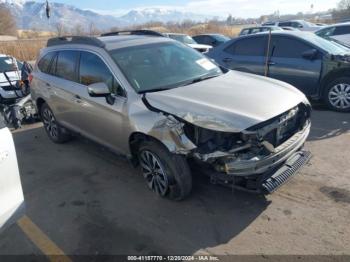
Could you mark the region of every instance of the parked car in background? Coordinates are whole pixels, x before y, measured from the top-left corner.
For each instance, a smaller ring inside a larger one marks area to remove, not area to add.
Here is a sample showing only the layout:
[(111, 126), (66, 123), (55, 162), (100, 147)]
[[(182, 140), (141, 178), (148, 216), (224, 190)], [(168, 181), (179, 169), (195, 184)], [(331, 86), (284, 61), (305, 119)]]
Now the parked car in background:
[(340, 42), (350, 46), (350, 21), (346, 23), (335, 24), (328, 26), (327, 26), (315, 32), (315, 34), (321, 37), (328, 39), (333, 39)]
[(215, 47), (224, 43), (232, 39), (228, 37), (221, 34), (200, 34), (202, 35), (198, 35), (191, 37), (199, 44), (209, 45), (210, 46)]
[(219, 64), (227, 68), (262, 75), (264, 75), (266, 70), (268, 76), (291, 84), (299, 89), (309, 97), (316, 99), (323, 99), (330, 109), (345, 112), (350, 112), (350, 50), (344, 46), (324, 39), (312, 33), (308, 32), (276, 31), (273, 32), (269, 52), (267, 52), (268, 40), (268, 34), (264, 33), (241, 37), (232, 40), (220, 46), (208, 53), (208, 56), (214, 59)]
[(287, 27), (291, 27), (299, 29), (301, 31), (315, 31), (321, 28), (322, 28), (322, 26), (318, 26), (312, 23), (308, 22), (304, 20), (290, 20), (286, 21), (268, 22), (261, 25), (266, 26), (270, 26)]
[(280, 27), (274, 26), (260, 26), (258, 27), (254, 27), (246, 28), (242, 29), (239, 35), (240, 36), (248, 35), (253, 34), (269, 31), (280, 31), (284, 30)]
[(17, 221), (24, 213), (24, 199), (21, 182), (17, 160), (16, 152), (14, 143), (11, 132), (6, 126), (0, 114), (0, 233), (7, 227), (11, 225)]
[(17, 97), (14, 91), (12, 91), (10, 84), (5, 75), (4, 72), (6, 72), (9, 79), (13, 85), (17, 85), (15, 83), (21, 79), (21, 71), (20, 71), (23, 65), (21, 62), (10, 56), (2, 54), (0, 54), (0, 104), (7, 100), (11, 100), (17, 98)]
[(189, 164), (194, 163), (210, 176), (212, 182), (225, 184), (255, 192), (272, 192), (290, 178), (308, 161), (310, 154), (302, 149), (310, 131), (310, 105), (304, 94), (286, 83), (266, 78), (220, 68), (205, 56), (189, 47), (166, 37), (145, 35), (132, 31), (127, 35), (118, 35), (98, 38), (86, 37), (55, 38), (48, 41), (48, 46), (40, 53), (33, 73), (32, 93), (42, 117), (45, 129), (50, 139), (57, 144), (69, 141), (71, 132), (81, 134), (117, 152), (127, 155), (135, 165), (139, 165), (148, 187), (160, 196), (178, 200), (185, 198), (192, 189), (192, 178)]
[(211, 45), (199, 44), (191, 37), (189, 35), (176, 33), (165, 33), (164, 36), (165, 36), (178, 41), (191, 47), (202, 53), (205, 53), (209, 51), (212, 47)]

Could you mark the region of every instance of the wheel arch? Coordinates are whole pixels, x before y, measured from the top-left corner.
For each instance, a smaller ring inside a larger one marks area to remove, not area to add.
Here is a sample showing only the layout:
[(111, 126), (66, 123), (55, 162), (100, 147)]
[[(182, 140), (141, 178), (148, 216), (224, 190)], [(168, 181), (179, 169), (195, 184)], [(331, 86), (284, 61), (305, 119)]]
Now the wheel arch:
[(36, 103), (35, 103), (38, 111), (39, 117), (41, 113), (41, 109), (44, 103), (45, 105), (46, 101), (42, 98), (40, 97), (36, 99)]
[(325, 95), (324, 93), (326, 89), (326, 88), (330, 83), (338, 78), (345, 77), (350, 77), (350, 69), (341, 69), (336, 71), (328, 73), (323, 79), (321, 83), (321, 87), (319, 95), (322, 97)]
[(129, 136), (128, 145), (129, 143), (130, 158), (133, 165), (136, 166), (138, 165), (138, 156), (137, 158), (138, 149), (140, 145), (143, 141), (154, 141), (159, 144), (163, 146), (169, 150), (169, 149), (162, 141), (151, 135), (140, 132), (134, 132)]

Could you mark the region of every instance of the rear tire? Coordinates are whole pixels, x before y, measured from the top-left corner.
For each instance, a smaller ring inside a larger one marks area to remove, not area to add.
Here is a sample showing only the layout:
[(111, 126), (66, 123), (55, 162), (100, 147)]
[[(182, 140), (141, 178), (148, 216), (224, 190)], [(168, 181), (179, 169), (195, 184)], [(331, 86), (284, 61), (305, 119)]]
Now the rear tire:
[(41, 110), (41, 116), (44, 126), (46, 132), (49, 137), (54, 143), (58, 143), (59, 144), (64, 143), (70, 140), (72, 136), (68, 133), (66, 129), (59, 125), (52, 111), (46, 103), (42, 105)]
[(185, 157), (181, 155), (173, 154), (163, 145), (156, 141), (151, 140), (151, 141), (142, 141), (138, 150), (138, 159), (145, 179), (150, 189), (161, 197), (166, 197), (172, 200), (180, 201), (187, 197), (190, 193), (192, 189), (192, 176), (187, 162)]
[(326, 87), (323, 98), (329, 109), (340, 112), (350, 112), (350, 77), (341, 77), (329, 83)]

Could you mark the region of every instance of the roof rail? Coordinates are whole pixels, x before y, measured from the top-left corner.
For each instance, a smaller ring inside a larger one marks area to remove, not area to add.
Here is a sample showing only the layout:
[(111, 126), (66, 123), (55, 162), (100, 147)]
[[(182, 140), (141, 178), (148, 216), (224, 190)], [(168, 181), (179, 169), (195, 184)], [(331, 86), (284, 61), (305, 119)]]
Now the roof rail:
[(58, 37), (49, 39), (47, 43), (47, 47), (56, 46), (56, 45), (73, 44), (81, 44), (90, 45), (98, 47), (103, 48), (105, 47), (105, 43), (95, 37), (79, 36), (65, 36), (61, 37)]
[(164, 35), (158, 32), (151, 30), (127, 30), (123, 31), (118, 31), (101, 34), (102, 37), (108, 36), (125, 35), (142, 35), (155, 36), (164, 37)]

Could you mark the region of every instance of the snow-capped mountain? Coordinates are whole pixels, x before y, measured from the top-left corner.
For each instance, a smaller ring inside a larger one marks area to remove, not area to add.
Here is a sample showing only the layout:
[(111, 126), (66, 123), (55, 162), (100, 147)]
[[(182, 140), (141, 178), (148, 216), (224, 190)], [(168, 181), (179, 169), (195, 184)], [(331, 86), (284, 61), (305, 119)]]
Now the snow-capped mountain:
[(51, 16), (49, 20), (46, 18), (45, 1), (8, 0), (0, 0), (0, 4), (3, 4), (8, 7), (16, 19), (16, 22), (19, 29), (27, 29), (48, 30), (55, 31), (55, 30), (59, 24), (64, 25), (65, 29), (72, 30), (78, 26), (83, 29), (88, 29), (92, 26), (98, 29), (107, 30), (113, 27), (123, 27), (152, 21), (167, 22), (180, 22), (188, 19), (198, 21), (203, 21), (209, 17), (176, 10), (170, 10), (162, 8), (149, 8), (132, 10), (123, 16), (117, 17), (109, 15), (103, 15), (93, 11), (80, 9), (73, 6), (50, 1), (51, 12)]
[(166, 22), (180, 22), (186, 20), (203, 21), (209, 18), (207, 16), (195, 14), (193, 13), (167, 9), (163, 8), (147, 8), (143, 9), (137, 9), (129, 11), (128, 13), (119, 18), (130, 23), (137, 23), (139, 24), (151, 21)]

